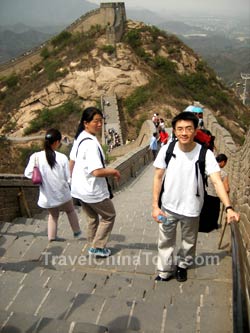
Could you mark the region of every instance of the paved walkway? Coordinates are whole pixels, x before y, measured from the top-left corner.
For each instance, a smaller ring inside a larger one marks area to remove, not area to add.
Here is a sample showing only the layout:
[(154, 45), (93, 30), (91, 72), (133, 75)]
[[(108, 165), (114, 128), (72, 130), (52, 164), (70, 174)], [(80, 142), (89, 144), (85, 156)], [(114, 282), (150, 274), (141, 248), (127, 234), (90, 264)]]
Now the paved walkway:
[[(164, 333), (213, 332), (219, 333), (232, 332), (231, 283), (231, 258), (228, 254), (228, 246), (221, 250), (217, 249), (221, 231), (214, 231), (209, 234), (199, 234), (196, 266), (188, 271), (188, 281), (179, 284), (175, 279), (166, 283), (154, 281), (157, 250), (158, 225), (151, 219), (151, 197), (153, 170), (152, 163), (130, 184), (116, 193), (113, 200), (117, 210), (117, 217), (109, 245), (112, 250), (113, 255), (107, 259), (91, 259), (87, 253), (87, 243), (84, 234), (82, 239), (74, 240), (68, 223), (64, 214), (61, 215), (58, 235), (66, 240), (62, 242), (55, 242), (48, 244), (46, 234), (46, 219), (19, 219), (17, 224), (6, 223), (1, 227), (0, 250), (1, 255), (0, 288), (0, 332), (61, 332), (84, 332), (88, 333), (101, 332), (121, 333), (126, 332)], [(83, 213), (78, 209), (82, 227), (85, 231), (86, 225)], [(228, 242), (228, 228), (223, 243), (224, 247)]]

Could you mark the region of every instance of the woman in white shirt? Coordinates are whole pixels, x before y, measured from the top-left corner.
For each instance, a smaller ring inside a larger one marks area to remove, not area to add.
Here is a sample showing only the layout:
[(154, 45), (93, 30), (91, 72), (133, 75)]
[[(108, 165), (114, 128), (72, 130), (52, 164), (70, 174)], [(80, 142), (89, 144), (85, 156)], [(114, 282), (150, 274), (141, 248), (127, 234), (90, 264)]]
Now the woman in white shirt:
[(25, 170), (24, 174), (26, 177), (31, 179), (33, 170), (35, 164), (38, 164), (40, 172), (42, 176), (42, 183), (39, 187), (39, 193), (38, 206), (47, 209), (49, 214), (48, 219), (48, 237), (49, 241), (61, 240), (57, 236), (57, 227), (60, 210), (65, 211), (72, 229), (74, 237), (79, 237), (81, 233), (77, 215), (75, 211), (70, 191), (69, 182), (70, 176), (68, 159), (66, 155), (56, 151), (56, 149), (60, 146), (62, 137), (60, 132), (56, 129), (52, 128), (46, 132), (44, 143), (44, 150), (35, 153), (30, 156), (29, 162)]
[(120, 178), (120, 172), (112, 168), (106, 168), (104, 161), (105, 157), (101, 146), (96, 137), (96, 135), (102, 131), (103, 115), (101, 111), (94, 107), (88, 107), (83, 112), (78, 128), (70, 155), (70, 163), (72, 172), (71, 193), (73, 197), (79, 199), (83, 208), (87, 215), (88, 221), (88, 240), (90, 247), (88, 251), (90, 255), (104, 257), (108, 257), (111, 253), (110, 249), (106, 248), (107, 243), (114, 224), (116, 214), (114, 206), (111, 200), (107, 179), (108, 176), (113, 176), (118, 182)]

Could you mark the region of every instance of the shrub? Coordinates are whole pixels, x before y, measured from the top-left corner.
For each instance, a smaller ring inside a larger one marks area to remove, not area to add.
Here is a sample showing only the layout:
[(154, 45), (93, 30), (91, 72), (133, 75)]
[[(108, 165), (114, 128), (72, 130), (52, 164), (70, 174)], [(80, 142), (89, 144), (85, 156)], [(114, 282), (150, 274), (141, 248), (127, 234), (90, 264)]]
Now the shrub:
[(135, 50), (142, 44), (139, 31), (137, 30), (131, 30), (125, 34), (124, 39), (126, 43), (127, 43)]
[(148, 115), (145, 113), (144, 112), (136, 122), (136, 131), (137, 135), (139, 135), (142, 125), (148, 118)]
[(70, 40), (72, 36), (72, 34), (70, 32), (66, 31), (62, 31), (61, 33), (52, 39), (51, 43), (54, 47), (59, 46), (65, 46)]
[(24, 168), (27, 164), (30, 156), (35, 152), (37, 152), (41, 150), (41, 146), (37, 144), (33, 144), (29, 147), (22, 148), (24, 147), (19, 148), (19, 162), (23, 167)]
[(6, 97), (6, 93), (5, 92), (1, 92), (0, 90), (0, 101), (4, 99)]
[(95, 44), (93, 40), (89, 38), (85, 38), (87, 39), (84, 39), (76, 45), (76, 50), (77, 48), (78, 53), (88, 53), (93, 49)]
[(50, 54), (50, 53), (47, 47), (44, 47), (41, 52), (40, 54), (43, 59), (45, 59), (49, 58)]
[(57, 72), (57, 68), (58, 69), (63, 65), (61, 61), (56, 59), (57, 60), (47, 61), (45, 63), (45, 71), (47, 75), (49, 81), (53, 81), (57, 79), (60, 76), (62, 76), (62, 73)]
[(6, 123), (5, 124), (3, 128), (4, 132), (4, 133), (8, 133), (15, 128), (16, 124), (16, 121), (12, 121), (10, 120)]
[(6, 84), (8, 88), (12, 88), (17, 86), (19, 79), (18, 75), (14, 74), (11, 75), (4, 79), (4, 83)]
[(150, 93), (147, 88), (147, 86), (143, 86), (145, 87), (140, 87), (135, 90), (125, 101), (124, 103), (128, 113), (129, 113), (130, 116), (134, 116), (136, 109), (142, 105), (147, 102), (148, 98), (150, 97)]
[(110, 55), (114, 53), (115, 51), (115, 47), (112, 45), (104, 45), (102, 48), (102, 50)]
[(175, 71), (176, 65), (174, 63), (169, 60), (165, 58), (160, 56), (156, 56), (154, 59), (154, 66), (158, 71), (163, 72), (161, 73), (165, 75), (167, 74), (171, 74), (176, 73), (176, 69)]
[(43, 109), (36, 118), (31, 121), (29, 127), (27, 127), (25, 131), (25, 135), (29, 135), (29, 134), (37, 132), (42, 129), (45, 129), (51, 127), (58, 127), (59, 122), (64, 122), (70, 114), (75, 113), (79, 113), (81, 109), (77, 104), (71, 101), (69, 101), (58, 107), (53, 109), (49, 109), (47, 108)]

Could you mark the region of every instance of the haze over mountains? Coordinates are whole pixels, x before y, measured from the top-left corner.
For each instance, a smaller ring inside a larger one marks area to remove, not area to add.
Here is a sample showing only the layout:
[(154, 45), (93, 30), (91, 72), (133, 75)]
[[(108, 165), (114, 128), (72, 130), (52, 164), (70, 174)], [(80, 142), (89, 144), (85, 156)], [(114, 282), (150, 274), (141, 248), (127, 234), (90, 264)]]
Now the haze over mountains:
[[(229, 84), (240, 79), (240, 72), (250, 72), (250, 62), (249, 58), (250, 50), (250, 26), (247, 17), (247, 10), (239, 17), (219, 16), (215, 17), (210, 15), (205, 16), (204, 14), (197, 15), (198, 6), (193, 16), (189, 10), (189, 15), (184, 16), (184, 12), (179, 11), (179, 15), (173, 15), (173, 1), (166, 1), (165, 10), (161, 12), (156, 6), (155, 11), (142, 8), (139, 9), (134, 6), (142, 4), (138, 1), (125, 1), (127, 16), (130, 19), (142, 21), (149, 24), (153, 24), (164, 30), (176, 34), (181, 40), (200, 54), (217, 73), (220, 76)], [(91, 10), (99, 7), (100, 1), (72, 0), (42, 0), (0, 0), (0, 64), (23, 53), (27, 50), (40, 44), (61, 31), (75, 20), (85, 13)], [(171, 11), (166, 11), (169, 3)], [(158, 1), (156, 5), (160, 5), (162, 1)], [(181, 7), (179, 3), (176, 9)], [(183, 10), (187, 7), (183, 6)], [(145, 4), (147, 7), (147, 0)]]
[(86, 12), (98, 7), (98, 6), (94, 4), (84, 0), (42, 0), (44, 1), (36, 0), (0, 0), (0, 19), (1, 25), (12, 25), (18, 23), (23, 23), (30, 26), (37, 27), (47, 25), (63, 25), (68, 24), (72, 22)]

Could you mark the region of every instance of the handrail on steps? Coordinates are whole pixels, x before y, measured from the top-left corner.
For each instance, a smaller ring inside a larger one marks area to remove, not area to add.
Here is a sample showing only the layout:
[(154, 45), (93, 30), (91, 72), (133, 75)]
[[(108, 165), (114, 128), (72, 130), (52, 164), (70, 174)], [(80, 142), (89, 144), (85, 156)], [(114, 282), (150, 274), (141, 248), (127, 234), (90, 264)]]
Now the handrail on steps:
[(238, 222), (234, 221), (230, 222), (231, 232), (231, 236), (232, 258), (232, 265), (233, 287), (233, 329), (234, 333), (241, 333), (250, 332), (249, 321), (248, 307), (247, 300), (247, 289), (246, 276), (244, 273), (244, 266), (242, 250), (243, 246), (241, 233), (240, 235)]

